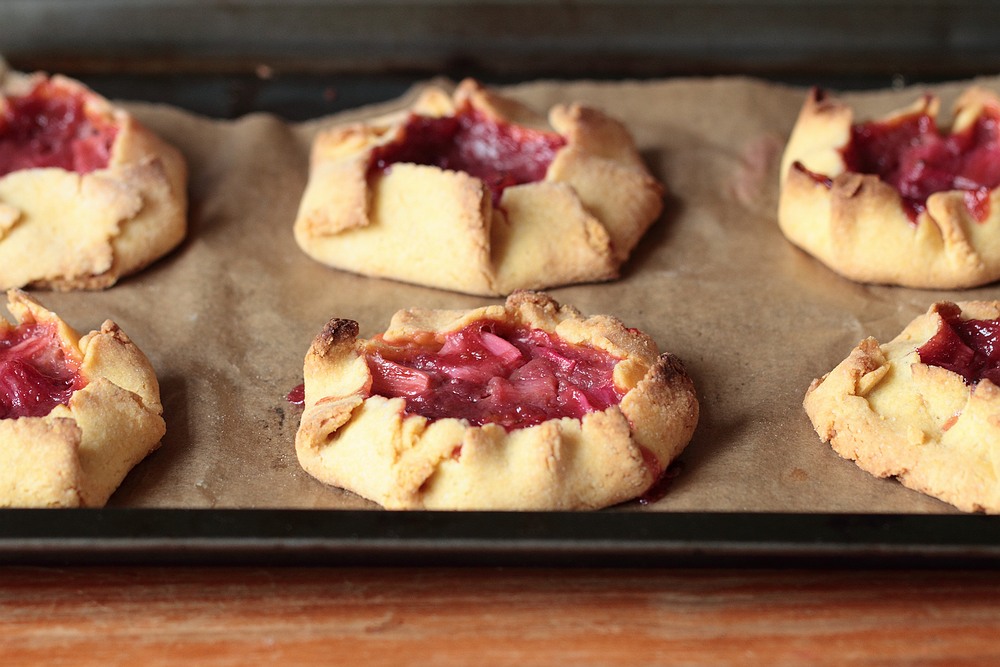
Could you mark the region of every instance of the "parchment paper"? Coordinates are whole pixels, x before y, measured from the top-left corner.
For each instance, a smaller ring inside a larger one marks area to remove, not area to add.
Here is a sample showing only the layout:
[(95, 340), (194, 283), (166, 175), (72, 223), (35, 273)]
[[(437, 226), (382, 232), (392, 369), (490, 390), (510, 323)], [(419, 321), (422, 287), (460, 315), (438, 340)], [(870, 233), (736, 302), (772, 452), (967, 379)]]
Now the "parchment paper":
[[(653, 171), (670, 189), (665, 213), (641, 242), (618, 281), (550, 290), (551, 295), (590, 314), (609, 313), (651, 334), (662, 348), (681, 356), (696, 384), (701, 402), (701, 422), (662, 498), (650, 504), (628, 503), (617, 511), (954, 512), (950, 506), (866, 473), (838, 456), (815, 435), (800, 405), (809, 382), (832, 368), (867, 334), (886, 342), (935, 299), (998, 298), (995, 285), (965, 292), (916, 290), (855, 284), (841, 278), (786, 242), (776, 223), (778, 160), (807, 91), (754, 80), (723, 78), (645, 82), (532, 82), (505, 90), (543, 111), (556, 101), (585, 101), (626, 121)], [(294, 126), (266, 114), (219, 122), (171, 108), (135, 103), (127, 104), (143, 122), (182, 150), (190, 165), (190, 232), (182, 246), (147, 270), (104, 292), (35, 294), (82, 332), (98, 327), (106, 317), (116, 320), (150, 358), (159, 375), (168, 431), (160, 449), (135, 468), (108, 505), (121, 507), (242, 508), (377, 508), (350, 493), (322, 485), (299, 469), (292, 445), (301, 410), (284, 398), (302, 379), (302, 361), (310, 342), (331, 316), (357, 319), (364, 337), (383, 330), (392, 312), (405, 307), (472, 308), (492, 300), (344, 273), (315, 263), (297, 248), (290, 230), (307, 177), (309, 144), (317, 129), (345, 119), (404, 104), (406, 99)], [(840, 95), (866, 116), (905, 106), (929, 88), (943, 96), (946, 110), (965, 82), (934, 86)]]

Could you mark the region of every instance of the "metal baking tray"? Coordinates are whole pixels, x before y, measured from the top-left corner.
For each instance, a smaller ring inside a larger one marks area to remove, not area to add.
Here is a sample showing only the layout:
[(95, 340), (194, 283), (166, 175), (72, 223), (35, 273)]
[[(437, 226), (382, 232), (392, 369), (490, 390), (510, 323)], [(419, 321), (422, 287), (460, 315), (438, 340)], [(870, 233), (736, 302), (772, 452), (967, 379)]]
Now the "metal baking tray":
[[(892, 85), (902, 81), (971, 76), (1000, 69), (1000, 49), (990, 30), (1000, 9), (957, 0), (941, 3), (875, 2), (544, 2), (540, 3), (436, 2), (224, 2), (41, 2), (13, 0), (0, 7), (0, 48), (16, 68), (57, 70), (80, 78), (110, 97), (166, 103), (209, 116), (231, 119), (257, 110), (275, 113), (289, 120), (302, 120), (394, 97), (428, 74), (473, 75), (495, 83), (541, 76), (604, 77), (734, 73), (827, 84), (845, 82), (855, 87)], [(1000, 518), (979, 515), (631, 512), (408, 512), (257, 509), (106, 509), (88, 510), (0, 510), (0, 564), (265, 564), (362, 565), (759, 566), (812, 565), (914, 567), (994, 567), (1000, 563)], [(338, 97), (323, 96), (324, 74), (337, 76)]]
[(0, 513), (0, 564), (71, 565), (145, 564), (364, 565), (369, 566), (456, 565), (650, 567), (758, 567), (803, 566), (932, 568), (937, 567), (995, 567), (1000, 561), (1000, 537), (995, 516), (813, 514), (600, 512), (596, 513), (535, 512), (414, 512), (279, 510), (102, 509), (98, 510), (5, 510)]

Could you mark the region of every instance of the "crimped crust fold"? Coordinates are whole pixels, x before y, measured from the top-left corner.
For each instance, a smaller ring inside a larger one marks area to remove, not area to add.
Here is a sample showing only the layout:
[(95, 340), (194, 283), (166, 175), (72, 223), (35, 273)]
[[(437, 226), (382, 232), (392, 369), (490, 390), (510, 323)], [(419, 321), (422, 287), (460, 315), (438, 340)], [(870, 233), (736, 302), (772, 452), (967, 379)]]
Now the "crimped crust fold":
[(616, 278), (620, 266), (662, 210), (663, 188), (648, 172), (628, 131), (617, 121), (596, 110), (577, 105), (557, 105), (549, 112), (549, 123), (526, 106), (491, 92), (472, 80), (464, 80), (451, 96), (439, 88), (426, 88), (409, 111), (429, 117), (451, 116), (466, 104), (499, 121), (559, 133), (566, 141), (547, 170), (544, 180), (507, 187), (495, 207), (489, 190), (481, 180), (465, 173), (423, 165), (397, 163), (386, 173), (370, 174), (370, 157), (376, 148), (402, 137), (409, 113), (398, 112), (353, 125), (334, 127), (319, 134), (313, 142), (309, 178), (294, 225), (295, 238), (302, 250), (319, 262), (344, 270), (472, 294), (505, 295), (517, 289), (539, 289), (559, 285)]
[(73, 393), (67, 405), (57, 405), (47, 416), (0, 419), (0, 507), (102, 507), (130, 470), (159, 445), (165, 429), (157, 379), (147, 358), (114, 322), (107, 320), (99, 330), (80, 337), (73, 329), (26, 294), (18, 290), (9, 290), (8, 307), (18, 324), (26, 322), (46, 322), (54, 324), (65, 353), (80, 363), (79, 371), (87, 380), (87, 384)]
[[(50, 78), (48, 84), (84, 98), (87, 113), (103, 119), (118, 129), (107, 167), (83, 175), (57, 168), (23, 169), (0, 177), (0, 288), (29, 286), (62, 290), (107, 288), (124, 276), (136, 272), (176, 247), (186, 234), (187, 168), (181, 153), (148, 130), (127, 113), (72, 79), (57, 75)], [(0, 110), (5, 105), (5, 96), (26, 94), (47, 77), (41, 74), (5, 73), (0, 67)]]
[[(896, 477), (904, 485), (952, 504), (964, 511), (1000, 512), (1000, 388), (984, 378), (971, 388), (958, 373), (922, 363), (916, 351), (939, 330), (941, 304), (934, 304), (927, 312), (911, 322), (895, 339), (881, 346), (873, 337), (863, 340), (844, 361), (823, 377), (813, 381), (807, 392), (803, 405), (817, 432), (839, 454), (877, 477)], [(995, 319), (1000, 316), (1000, 302), (959, 301), (963, 319)]]
[(325, 483), (349, 489), (390, 509), (593, 509), (622, 502), (645, 493), (690, 440), (698, 418), (698, 404), (691, 379), (675, 356), (659, 354), (652, 340), (608, 316), (582, 317), (579, 312), (538, 293), (514, 292), (504, 304), (467, 311), (402, 310), (395, 315), (382, 338), (388, 342), (457, 331), (469, 323), (489, 318), (550, 331), (566, 342), (601, 348), (621, 359), (614, 370), (614, 383), (625, 392), (621, 403), (577, 419), (565, 417), (509, 431), (496, 424), (472, 426), (462, 418), (432, 420), (405, 412), (405, 400), (370, 394), (371, 375), (363, 356), (368, 342), (356, 338), (356, 323), (334, 319), (313, 343), (305, 359), (305, 407), (296, 439), (296, 452), (304, 470)]
[[(814, 89), (808, 95), (786, 147), (781, 166), (781, 191), (778, 215), (779, 225), (786, 238), (841, 275), (856, 281), (935, 289), (968, 288), (1000, 279), (1000, 196), (996, 187), (989, 192), (986, 219), (977, 221), (966, 208), (964, 192), (957, 190), (935, 192), (928, 197), (925, 208), (912, 223), (905, 211), (900, 193), (875, 175), (847, 172), (840, 151), (850, 141), (854, 110)], [(975, 122), (985, 109), (1000, 107), (1000, 99), (985, 89), (974, 87), (967, 90), (956, 103), (952, 132), (959, 132)], [(940, 101), (927, 95), (909, 107), (889, 114), (883, 121), (922, 111), (936, 118)]]

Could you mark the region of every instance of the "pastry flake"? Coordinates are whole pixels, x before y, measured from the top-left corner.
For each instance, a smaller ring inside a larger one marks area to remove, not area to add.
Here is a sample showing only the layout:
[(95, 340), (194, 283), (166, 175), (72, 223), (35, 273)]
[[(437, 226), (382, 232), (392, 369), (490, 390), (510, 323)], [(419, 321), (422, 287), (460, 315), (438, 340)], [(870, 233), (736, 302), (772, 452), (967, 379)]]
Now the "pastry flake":
[(100, 329), (82, 336), (24, 292), (9, 290), (8, 307), (17, 323), (0, 318), (0, 507), (102, 507), (127, 474), (142, 459), (158, 447), (165, 430), (157, 378), (147, 358), (114, 322), (107, 320)]
[(939, 128), (939, 100), (928, 94), (909, 107), (875, 120), (857, 122), (852, 108), (814, 88), (809, 94), (790, 137), (782, 160), (779, 225), (788, 239), (838, 273), (855, 281), (937, 289), (968, 288), (1000, 279), (1000, 166), (999, 97), (983, 88), (972, 87), (958, 99), (950, 127)]
[(467, 311), (399, 310), (384, 333), (371, 339), (358, 339), (358, 324), (352, 320), (333, 319), (314, 341), (304, 361), (304, 410), (295, 443), (298, 460), (306, 471), (324, 483), (345, 488), (391, 509), (594, 509), (622, 502), (646, 493), (691, 439), (698, 417), (698, 403), (692, 381), (675, 355), (660, 354), (651, 338), (608, 316), (588, 317), (539, 293), (518, 291), (504, 303)]
[(554, 106), (547, 121), (528, 108), (466, 79), (450, 94), (437, 87), (426, 88), (409, 110), (322, 131), (313, 142), (309, 178), (293, 229), (301, 250), (320, 262), (339, 269), (472, 294), (503, 295), (518, 289), (532, 289), (616, 278), (621, 265), (663, 208), (663, 188), (647, 171), (626, 128), (601, 112), (578, 104)]
[(178, 245), (186, 234), (186, 163), (179, 152), (146, 129), (126, 111), (115, 106), (80, 83), (66, 77), (10, 72), (0, 66), (0, 289), (29, 286), (62, 290), (105, 288), (148, 265)]

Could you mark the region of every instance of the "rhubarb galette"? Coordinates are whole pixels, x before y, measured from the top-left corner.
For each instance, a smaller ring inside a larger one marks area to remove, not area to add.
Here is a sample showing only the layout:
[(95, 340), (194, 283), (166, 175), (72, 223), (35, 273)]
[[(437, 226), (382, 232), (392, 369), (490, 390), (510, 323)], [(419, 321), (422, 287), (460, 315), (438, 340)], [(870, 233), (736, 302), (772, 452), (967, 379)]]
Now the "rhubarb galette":
[(167, 253), (184, 238), (186, 227), (186, 166), (181, 154), (138, 123), (132, 116), (75, 81), (62, 76), (28, 75), (8, 71), (0, 60), (0, 289), (27, 285), (61, 290), (104, 288)]
[(116, 324), (107, 320), (100, 329), (82, 337), (53, 313), (22, 292), (8, 291), (8, 308), (18, 322), (14, 325), (0, 317), (0, 507), (96, 507), (104, 504), (132, 467), (158, 446), (165, 431), (157, 380), (149, 361)]
[(853, 109), (815, 90), (810, 93), (790, 137), (782, 162), (779, 224), (787, 238), (837, 272), (852, 280), (924, 288), (967, 288), (1000, 279), (1000, 201), (996, 190), (1000, 182), (1000, 98), (981, 88), (970, 88), (958, 99), (950, 129), (943, 134), (938, 127), (939, 100), (927, 94), (912, 106), (880, 119), (855, 124)]
[(591, 509), (615, 504), (645, 493), (689, 442), (698, 419), (698, 404), (691, 380), (676, 356), (660, 354), (650, 337), (608, 316), (585, 317), (540, 293), (514, 292), (505, 303), (467, 311), (402, 310), (395, 314), (387, 331), (369, 340), (358, 339), (358, 324), (352, 320), (332, 319), (313, 343), (304, 361), (305, 405), (295, 444), (302, 468), (321, 481), (349, 489), (388, 508), (479, 509)]
[(502, 295), (517, 289), (531, 289), (614, 278), (636, 243), (662, 211), (662, 186), (649, 174), (626, 127), (597, 110), (576, 104), (553, 106), (546, 120), (524, 106), (465, 79), (451, 95), (436, 87), (426, 89), (409, 110), (321, 132), (313, 143), (309, 178), (293, 230), (299, 246), (317, 261), (343, 270), (473, 294)]
[(873, 337), (863, 340), (847, 359), (822, 378), (812, 382), (803, 404), (818, 434), (842, 456), (855, 461), (863, 469), (879, 477), (896, 476), (904, 485), (951, 503), (962, 510), (1000, 513), (1000, 308), (1000, 301), (945, 303), (933, 304), (927, 313), (916, 318), (893, 340), (881, 346)]

